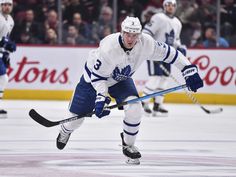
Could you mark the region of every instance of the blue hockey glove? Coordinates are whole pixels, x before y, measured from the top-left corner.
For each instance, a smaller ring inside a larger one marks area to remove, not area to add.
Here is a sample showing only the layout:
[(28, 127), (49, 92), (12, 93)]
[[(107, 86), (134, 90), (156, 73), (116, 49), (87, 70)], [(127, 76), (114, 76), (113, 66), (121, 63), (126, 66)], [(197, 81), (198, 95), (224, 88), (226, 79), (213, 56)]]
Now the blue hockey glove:
[(1, 41), (0, 42), (0, 47), (4, 48), (5, 50), (11, 52), (15, 52), (16, 50), (16, 46), (15, 42), (11, 41), (8, 37), (3, 37)]
[(2, 52), (1, 55), (2, 53), (2, 58), (1, 56), (0, 60), (1, 58), (6, 68), (8, 68), (10, 66), (10, 62), (9, 53), (7, 52)]
[(98, 118), (101, 118), (110, 114), (110, 110), (105, 108), (105, 109), (103, 108), (111, 102), (111, 99), (107, 96), (105, 96), (99, 93), (96, 98), (95, 105), (95, 113)]
[(198, 73), (198, 70), (196, 65), (187, 65), (189, 66), (185, 66), (182, 71), (183, 77), (185, 78), (186, 82), (186, 84), (189, 90), (195, 92), (200, 88), (203, 87), (203, 82)]

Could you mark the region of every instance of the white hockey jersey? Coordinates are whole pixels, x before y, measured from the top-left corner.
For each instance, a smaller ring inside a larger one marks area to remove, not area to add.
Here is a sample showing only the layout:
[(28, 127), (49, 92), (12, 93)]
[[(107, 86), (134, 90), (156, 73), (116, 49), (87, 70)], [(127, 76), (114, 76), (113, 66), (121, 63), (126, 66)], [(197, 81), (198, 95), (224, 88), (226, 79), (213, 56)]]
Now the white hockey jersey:
[(147, 60), (162, 61), (173, 64), (174, 63), (181, 71), (185, 65), (190, 65), (190, 62), (182, 54), (172, 47), (164, 43), (156, 42), (150, 35), (142, 33), (139, 39), (134, 47), (129, 51), (125, 51), (122, 46), (121, 33), (117, 33), (106, 36), (100, 43), (99, 47), (91, 51), (88, 58), (83, 74), (86, 82), (91, 83), (97, 92), (107, 96), (108, 88), (109, 87), (119, 82), (131, 77), (135, 71), (139, 68), (143, 61)]
[(181, 45), (180, 36), (182, 25), (178, 18), (174, 17), (172, 18), (168, 16), (164, 13), (158, 13), (154, 15), (153, 15), (149, 23), (146, 24), (143, 29), (143, 32), (148, 34), (152, 36), (155, 40), (167, 43), (167, 44), (172, 46), (175, 48), (179, 47)]
[(10, 15), (7, 15), (7, 17), (3, 16), (1, 12), (0, 14), (0, 41), (5, 35), (5, 37), (9, 36), (14, 26), (14, 21)]

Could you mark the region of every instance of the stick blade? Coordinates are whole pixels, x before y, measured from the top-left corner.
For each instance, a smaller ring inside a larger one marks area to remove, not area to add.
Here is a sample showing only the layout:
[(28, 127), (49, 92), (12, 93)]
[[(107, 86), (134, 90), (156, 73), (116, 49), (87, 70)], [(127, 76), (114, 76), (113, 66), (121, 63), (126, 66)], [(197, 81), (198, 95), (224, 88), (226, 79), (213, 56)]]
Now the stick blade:
[(202, 106), (201, 107), (206, 113), (210, 114), (214, 114), (221, 113), (223, 110), (223, 108), (218, 108), (214, 110), (209, 110), (205, 108)]
[(57, 122), (53, 122), (49, 120), (48, 120), (39, 114), (36, 110), (32, 109), (29, 111), (29, 116), (35, 121), (40, 124), (46, 127), (50, 127), (60, 124)]

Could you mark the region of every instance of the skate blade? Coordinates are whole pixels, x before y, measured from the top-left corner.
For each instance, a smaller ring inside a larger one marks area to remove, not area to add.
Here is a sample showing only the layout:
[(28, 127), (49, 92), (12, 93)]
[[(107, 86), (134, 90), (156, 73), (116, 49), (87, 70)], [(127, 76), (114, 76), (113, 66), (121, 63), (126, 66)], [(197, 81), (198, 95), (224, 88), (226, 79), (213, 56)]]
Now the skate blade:
[(151, 115), (154, 117), (168, 117), (168, 113), (164, 113), (156, 112)]
[(144, 111), (144, 116), (147, 117), (152, 117), (152, 113), (148, 113)]
[(7, 118), (7, 114), (0, 114), (0, 119), (6, 119)]
[(134, 159), (128, 158), (126, 161), (127, 164), (132, 165), (140, 165), (140, 161), (137, 157), (137, 159)]

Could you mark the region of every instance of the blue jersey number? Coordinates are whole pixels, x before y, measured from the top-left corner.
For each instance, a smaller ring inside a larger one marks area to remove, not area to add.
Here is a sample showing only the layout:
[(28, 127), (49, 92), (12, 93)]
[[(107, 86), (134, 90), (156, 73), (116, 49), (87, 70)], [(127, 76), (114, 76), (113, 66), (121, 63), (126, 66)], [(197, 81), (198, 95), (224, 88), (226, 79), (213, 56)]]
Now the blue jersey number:
[(94, 69), (98, 70), (100, 67), (102, 63), (98, 58), (94, 66)]

